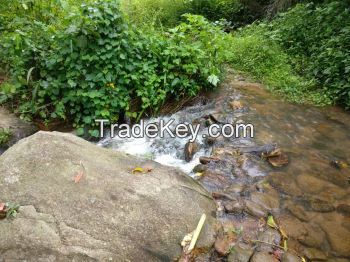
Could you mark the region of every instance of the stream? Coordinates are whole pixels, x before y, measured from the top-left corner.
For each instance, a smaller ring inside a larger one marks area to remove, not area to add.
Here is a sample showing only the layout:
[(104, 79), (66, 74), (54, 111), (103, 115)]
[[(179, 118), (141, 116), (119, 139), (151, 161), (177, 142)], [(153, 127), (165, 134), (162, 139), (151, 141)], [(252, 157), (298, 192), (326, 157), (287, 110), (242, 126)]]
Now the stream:
[[(188, 138), (134, 138), (130, 139), (108, 138), (102, 139), (98, 144), (104, 147), (151, 159), (162, 164), (177, 167), (197, 180), (213, 195), (217, 204), (217, 216), (222, 224), (213, 250), (194, 261), (246, 261), (237, 257), (245, 256), (249, 259), (253, 253), (269, 254), (270, 260), (260, 256), (249, 261), (301, 261), (301, 257), (311, 261), (350, 261), (350, 170), (348, 166), (350, 159), (350, 114), (337, 107), (317, 108), (319, 107), (292, 104), (270, 94), (259, 84), (251, 83), (240, 77), (229, 76), (220, 89), (193, 105), (185, 108), (170, 116), (162, 116), (161, 119), (175, 118), (176, 122), (201, 123), (202, 128), (197, 140), (198, 148), (190, 162), (185, 161), (185, 148)], [(205, 117), (212, 114), (219, 122), (253, 123), (255, 134), (254, 138), (221, 138), (211, 141), (202, 137), (206, 134)], [(288, 163), (277, 167), (272, 165), (265, 158), (242, 149), (276, 143), (279, 150), (288, 156)], [(266, 225), (267, 216), (273, 216), (278, 228), (272, 228)], [(157, 122), (159, 119), (147, 119), (147, 122)], [(205, 161), (203, 157), (213, 157)], [(285, 247), (282, 251), (278, 246)]]

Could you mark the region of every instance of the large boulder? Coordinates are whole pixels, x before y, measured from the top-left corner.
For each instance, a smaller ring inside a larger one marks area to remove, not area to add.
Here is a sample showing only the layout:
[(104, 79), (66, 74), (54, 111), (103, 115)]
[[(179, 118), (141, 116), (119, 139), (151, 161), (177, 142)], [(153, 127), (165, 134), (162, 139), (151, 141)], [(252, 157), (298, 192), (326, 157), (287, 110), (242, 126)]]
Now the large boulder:
[[(0, 202), (19, 203), (21, 207), (16, 218), (0, 220), (0, 261), (14, 260), (43, 261), (170, 261), (181, 253), (180, 243), (184, 236), (195, 229), (200, 217), (204, 212), (208, 217), (197, 244), (198, 247), (210, 247), (214, 242), (215, 204), (205, 190), (193, 180), (176, 169), (162, 166), (156, 163), (98, 147), (73, 135), (54, 132), (39, 132), (29, 137), (23, 139), (0, 156)], [(131, 172), (136, 167), (141, 167), (152, 165), (153, 171), (144, 174)], [(79, 182), (76, 175), (83, 174)]]

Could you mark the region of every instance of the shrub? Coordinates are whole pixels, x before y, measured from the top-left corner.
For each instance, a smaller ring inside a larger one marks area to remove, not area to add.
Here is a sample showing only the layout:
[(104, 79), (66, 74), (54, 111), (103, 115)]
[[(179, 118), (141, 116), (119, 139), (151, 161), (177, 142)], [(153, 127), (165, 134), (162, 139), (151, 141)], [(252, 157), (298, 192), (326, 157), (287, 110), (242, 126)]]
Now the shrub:
[(350, 9), (347, 1), (332, 1), (332, 2), (320, 5), (311, 4), (299, 5), (292, 9), (288, 12), (280, 15), (271, 25), (269, 31), (268, 36), (278, 42), (292, 58), (293, 64), (300, 74), (316, 80), (319, 87), (319, 91), (324, 93), (336, 103), (350, 107), (350, 20)]
[[(218, 45), (220, 32), (202, 17), (187, 15), (188, 23), (183, 23), (165, 34), (153, 32), (149, 34), (142, 33), (132, 28), (125, 22), (118, 5), (113, 1), (102, 1), (83, 6), (82, 11), (62, 22), (63, 29), (50, 31), (50, 26), (40, 24), (45, 37), (41, 39), (30, 29), (23, 40), (25, 44), (18, 49), (5, 49), (1, 56), (14, 58), (7, 63), (11, 66), (11, 81), (2, 86), (10, 101), (15, 102), (19, 105), (19, 112), (28, 118), (38, 118), (48, 122), (54, 119), (65, 119), (74, 123), (81, 134), (86, 126), (94, 126), (94, 119), (105, 118), (115, 121), (125, 114), (137, 119), (146, 112), (155, 113), (166, 99), (195, 95), (203, 88), (212, 88), (217, 84), (220, 71), (217, 63), (219, 50)], [(3, 38), (2, 45), (9, 47), (15, 42), (18, 32), (16, 31)], [(96, 136), (98, 131), (91, 129), (90, 135)], [(20, 71), (12, 67), (21, 64)], [(211, 37), (214, 31), (218, 33), (218, 37)], [(41, 44), (34, 48), (31, 43)]]
[(0, 128), (0, 147), (3, 146), (5, 146), (9, 141), (10, 140), (12, 135), (10, 130), (6, 129)]
[(252, 22), (264, 15), (264, 9), (268, 4), (263, 0), (255, 0), (251, 1), (239, 0), (121, 0), (123, 11), (129, 15), (131, 21), (139, 25), (144, 25), (149, 26), (151, 23), (157, 27), (171, 27), (176, 25), (183, 20), (181, 15), (188, 13), (203, 16), (210, 21), (214, 22), (224, 20), (228, 22), (227, 29), (237, 28)]
[(121, 3), (122, 10), (127, 14), (132, 22), (139, 25), (146, 25), (147, 27), (152, 24), (157, 26), (172, 27), (178, 24), (183, 14), (188, 12), (185, 5), (186, 0), (122, 0)]

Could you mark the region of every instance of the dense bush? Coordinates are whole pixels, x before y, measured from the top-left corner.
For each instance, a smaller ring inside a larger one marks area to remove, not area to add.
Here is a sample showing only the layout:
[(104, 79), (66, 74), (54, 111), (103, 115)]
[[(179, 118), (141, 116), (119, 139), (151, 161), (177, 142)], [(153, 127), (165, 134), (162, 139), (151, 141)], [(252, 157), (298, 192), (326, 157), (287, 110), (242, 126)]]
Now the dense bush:
[(213, 22), (223, 20), (227, 21), (229, 30), (252, 22), (257, 19), (262, 17), (265, 12), (266, 1), (262, 0), (122, 0), (123, 11), (129, 15), (131, 21), (140, 25), (145, 25), (149, 26), (151, 24), (161, 27), (171, 27), (182, 21), (182, 15), (188, 13), (204, 16), (208, 20)]
[(298, 71), (302, 75), (316, 80), (321, 91), (336, 103), (350, 107), (350, 10), (348, 1), (332, 1), (329, 3), (320, 5), (310, 4), (297, 6), (286, 13), (280, 15), (272, 24), (268, 26), (268, 36), (278, 42), (292, 58), (293, 65)]
[[(9, 101), (20, 104), (19, 112), (28, 117), (39, 118), (48, 121), (55, 119), (69, 119), (81, 131), (83, 126), (93, 126), (95, 119), (106, 118), (114, 121), (124, 114), (134, 117), (140, 117), (144, 112), (156, 112), (167, 98), (177, 98), (196, 95), (200, 89), (217, 85), (219, 75), (218, 60), (220, 50), (217, 46), (223, 33), (208, 23), (204, 18), (196, 16), (187, 16), (188, 22), (184, 23), (164, 34), (159, 33), (143, 34), (132, 28), (125, 22), (118, 5), (113, 1), (102, 1), (83, 6), (82, 10), (61, 23), (65, 26), (61, 29), (50, 30), (50, 26), (40, 23), (41, 34), (31, 30), (36, 29), (34, 25), (25, 32), (15, 30), (6, 34), (0, 41), (2, 48), (1, 58), (10, 57), (12, 61), (6, 60), (12, 78), (2, 88)], [(96, 131), (91, 130), (91, 135), (97, 135)]]

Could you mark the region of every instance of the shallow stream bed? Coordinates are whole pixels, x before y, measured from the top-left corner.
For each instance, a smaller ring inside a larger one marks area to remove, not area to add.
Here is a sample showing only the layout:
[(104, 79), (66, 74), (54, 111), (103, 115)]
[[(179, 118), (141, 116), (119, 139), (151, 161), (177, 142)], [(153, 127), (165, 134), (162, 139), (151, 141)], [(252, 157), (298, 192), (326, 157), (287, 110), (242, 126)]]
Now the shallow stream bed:
[[(196, 179), (212, 194), (217, 203), (218, 209), (217, 215), (221, 223), (214, 249), (211, 253), (201, 255), (192, 259), (196, 261), (291, 261), (299, 261), (303, 258), (313, 261), (350, 261), (350, 170), (348, 166), (350, 159), (350, 114), (337, 107), (321, 108), (291, 104), (273, 96), (260, 85), (233, 76), (228, 78), (219, 90), (197, 104), (186, 108), (170, 116), (165, 116), (161, 119), (174, 118), (176, 122), (201, 123), (203, 127), (197, 140), (198, 149), (189, 163), (185, 161), (185, 148), (189, 138), (140, 138), (134, 139), (107, 138), (100, 141), (98, 145), (152, 159), (164, 165), (176, 166)], [(202, 137), (207, 133), (206, 122), (209, 116), (214, 116), (214, 120), (221, 122), (252, 123), (254, 127), (255, 137), (208, 140)], [(274, 167), (258, 154), (248, 153), (241, 149), (275, 143), (288, 157), (289, 163), (281, 167)], [(268, 216), (273, 217), (278, 227), (268, 226), (266, 222)], [(213, 158), (208, 161), (199, 160), (204, 156)], [(151, 119), (147, 122), (156, 122), (160, 119)]]

